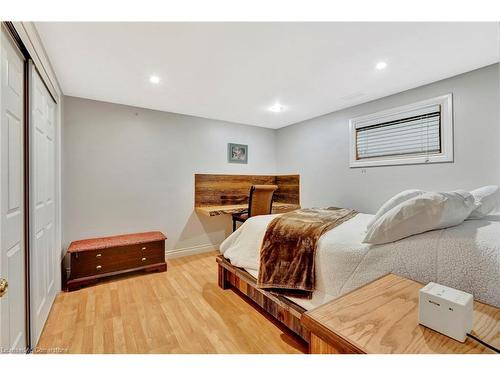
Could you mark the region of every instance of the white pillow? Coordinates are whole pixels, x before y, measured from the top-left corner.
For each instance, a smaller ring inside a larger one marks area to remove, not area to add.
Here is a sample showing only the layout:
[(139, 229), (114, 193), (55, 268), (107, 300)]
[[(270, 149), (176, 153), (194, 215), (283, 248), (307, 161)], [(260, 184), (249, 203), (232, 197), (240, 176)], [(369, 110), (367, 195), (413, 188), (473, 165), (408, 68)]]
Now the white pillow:
[(416, 189), (408, 189), (410, 190), (405, 190), (395, 195), (383, 204), (379, 209), (375, 215), (368, 224), (366, 230), (367, 228), (367, 232), (377, 220), (383, 215), (387, 212), (401, 203), (417, 196), (421, 195), (425, 193), (425, 191)]
[(490, 213), (497, 208), (500, 204), (500, 188), (494, 184), (489, 186), (485, 186), (472, 191), (471, 193), (475, 201), (476, 207), (471, 213), (467, 219), (480, 219), (484, 217)]
[(381, 244), (395, 241), (416, 234), (436, 229), (444, 228), (460, 224), (466, 219), (475, 207), (474, 199), (472, 195), (465, 191), (456, 191), (446, 193), (428, 192), (401, 203), (387, 212), (375, 222), (366, 235), (363, 242), (374, 244)]

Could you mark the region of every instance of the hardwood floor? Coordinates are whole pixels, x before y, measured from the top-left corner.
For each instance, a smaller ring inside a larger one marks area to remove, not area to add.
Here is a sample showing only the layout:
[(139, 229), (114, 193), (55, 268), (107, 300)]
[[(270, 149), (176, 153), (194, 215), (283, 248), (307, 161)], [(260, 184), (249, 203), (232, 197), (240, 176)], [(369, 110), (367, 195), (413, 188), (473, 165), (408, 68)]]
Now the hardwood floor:
[(285, 333), (269, 319), (233, 291), (220, 289), (217, 285), (217, 266), (215, 260), (216, 252), (168, 260), (168, 271), (163, 273), (141, 274), (118, 278), (73, 292), (58, 294), (38, 344), (37, 351), (42, 352), (49, 350), (70, 353), (301, 353), (307, 350), (303, 342), (291, 334)]

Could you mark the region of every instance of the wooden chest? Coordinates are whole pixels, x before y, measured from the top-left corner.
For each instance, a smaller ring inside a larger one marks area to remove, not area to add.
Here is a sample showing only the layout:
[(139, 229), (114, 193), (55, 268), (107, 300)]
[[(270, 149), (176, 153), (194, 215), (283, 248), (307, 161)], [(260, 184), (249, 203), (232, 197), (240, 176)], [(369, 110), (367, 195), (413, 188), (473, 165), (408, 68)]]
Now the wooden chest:
[(167, 267), (165, 260), (165, 235), (160, 232), (145, 232), (132, 234), (75, 241), (71, 243), (65, 257), (63, 277), (63, 290), (70, 291), (85, 285), (97, 281), (102, 278), (129, 272), (140, 271), (166, 271)]

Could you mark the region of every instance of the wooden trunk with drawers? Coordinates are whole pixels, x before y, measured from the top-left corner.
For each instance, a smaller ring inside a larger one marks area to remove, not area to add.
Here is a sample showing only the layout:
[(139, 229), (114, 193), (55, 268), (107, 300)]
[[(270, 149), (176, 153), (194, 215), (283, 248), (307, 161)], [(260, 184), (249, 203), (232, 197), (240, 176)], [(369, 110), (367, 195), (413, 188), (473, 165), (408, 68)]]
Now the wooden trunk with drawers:
[(69, 291), (76, 289), (84, 285), (95, 282), (105, 277), (136, 271), (166, 271), (167, 267), (165, 260), (165, 235), (160, 232), (147, 232), (108, 237), (89, 239), (72, 242), (68, 249), (64, 263), (63, 289)]

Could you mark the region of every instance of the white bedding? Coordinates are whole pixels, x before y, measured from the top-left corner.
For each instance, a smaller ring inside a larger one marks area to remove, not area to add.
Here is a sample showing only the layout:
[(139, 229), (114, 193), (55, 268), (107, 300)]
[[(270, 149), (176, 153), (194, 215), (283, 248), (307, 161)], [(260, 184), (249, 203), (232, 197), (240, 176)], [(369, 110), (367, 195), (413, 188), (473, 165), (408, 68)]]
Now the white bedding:
[[(374, 215), (358, 214), (357, 216), (324, 234), (319, 240), (315, 258), (316, 276), (316, 289), (311, 300), (289, 298), (306, 309), (311, 309), (388, 273), (394, 273), (424, 283), (432, 281), (472, 293), (475, 299), (500, 307), (500, 218), (493, 216), (480, 220), (467, 221), (455, 227), (428, 232), (383, 245), (362, 244), (367, 224)], [(250, 218), (221, 244), (220, 251), (235, 266), (244, 268), (256, 278), (258, 273), (260, 248), (267, 226), (276, 215), (267, 215)]]

